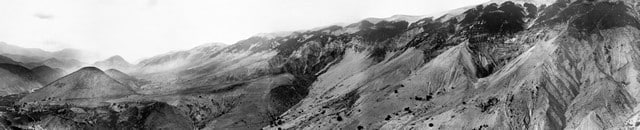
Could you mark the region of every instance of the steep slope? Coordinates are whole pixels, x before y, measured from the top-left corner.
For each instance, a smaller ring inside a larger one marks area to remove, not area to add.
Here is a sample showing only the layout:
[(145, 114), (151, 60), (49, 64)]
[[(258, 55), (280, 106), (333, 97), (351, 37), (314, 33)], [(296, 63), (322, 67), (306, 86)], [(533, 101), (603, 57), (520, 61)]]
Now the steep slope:
[[(310, 87), (310, 94), (297, 105), (282, 115), (269, 129), (289, 128), (302, 129), (324, 129), (335, 128), (360, 129), (624, 129), (637, 127), (637, 76), (638, 43), (640, 34), (637, 1), (561, 1), (537, 11), (527, 11), (531, 6), (520, 6), (511, 2), (479, 6), (447, 21), (418, 21), (415, 25), (422, 26), (426, 35), (406, 44), (423, 50), (425, 63), (421, 63), (416, 60), (398, 61), (411, 57), (406, 55), (392, 56), (386, 55), (381, 62), (372, 64), (365, 60), (344, 60), (333, 66)], [(448, 35), (436, 31), (448, 23), (455, 23), (455, 33)], [(442, 41), (418, 42), (439, 37), (443, 37)], [(404, 67), (394, 67), (394, 65), (415, 65)], [(403, 54), (413, 51), (409, 48)]]
[(107, 70), (108, 69), (129, 70), (130, 69), (131, 69), (130, 67), (134, 66), (122, 58), (121, 56), (116, 55), (102, 61), (95, 62), (93, 65), (99, 68)]
[(31, 70), (35, 76), (37, 81), (43, 85), (46, 85), (64, 76), (64, 72), (62, 69), (54, 68), (56, 69), (46, 66), (39, 66), (32, 69)]
[(50, 104), (63, 104), (67, 103), (82, 106), (93, 106), (104, 105), (105, 101), (111, 99), (120, 98), (135, 94), (135, 92), (129, 87), (120, 83), (103, 72), (99, 69), (94, 67), (86, 67), (61, 78), (57, 81), (53, 82), (48, 85), (29, 94), (20, 100), (19, 103)]

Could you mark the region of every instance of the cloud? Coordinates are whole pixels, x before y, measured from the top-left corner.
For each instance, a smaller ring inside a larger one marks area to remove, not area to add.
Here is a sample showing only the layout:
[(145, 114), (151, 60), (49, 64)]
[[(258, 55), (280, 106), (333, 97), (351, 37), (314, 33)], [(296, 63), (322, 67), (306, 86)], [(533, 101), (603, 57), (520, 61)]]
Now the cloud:
[(147, 5), (150, 6), (156, 6), (158, 2), (158, 0), (148, 0)]
[(38, 13), (34, 14), (34, 18), (35, 17), (39, 19), (43, 19), (47, 20), (55, 18), (54, 17), (54, 16), (50, 14), (41, 13)]

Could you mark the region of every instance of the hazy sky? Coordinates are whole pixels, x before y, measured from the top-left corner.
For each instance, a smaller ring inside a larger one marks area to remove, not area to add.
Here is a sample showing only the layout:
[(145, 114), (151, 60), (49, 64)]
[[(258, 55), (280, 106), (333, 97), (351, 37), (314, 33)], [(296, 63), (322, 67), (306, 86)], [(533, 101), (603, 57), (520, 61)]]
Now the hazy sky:
[(122, 55), (125, 59), (132, 61), (175, 50), (187, 49), (201, 44), (213, 42), (220, 42), (231, 44), (259, 33), (279, 31), (288, 31), (306, 29), (338, 23), (345, 23), (354, 22), (369, 17), (388, 17), (396, 14), (419, 15), (427, 15), (465, 6), (481, 3), (488, 0), (0, 0), (0, 40), (8, 43), (25, 47), (40, 48), (51, 51), (67, 48), (74, 48), (97, 52), (106, 55)]

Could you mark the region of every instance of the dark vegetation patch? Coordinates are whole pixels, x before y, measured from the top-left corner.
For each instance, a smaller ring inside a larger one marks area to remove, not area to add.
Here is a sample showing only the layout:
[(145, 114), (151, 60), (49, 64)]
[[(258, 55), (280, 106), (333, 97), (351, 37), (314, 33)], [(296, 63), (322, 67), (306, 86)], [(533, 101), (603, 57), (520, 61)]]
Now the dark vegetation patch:
[(327, 105), (325, 106), (330, 107), (336, 109), (350, 108), (354, 107), (353, 106), (360, 97), (360, 96), (357, 92), (357, 90), (352, 90), (352, 91), (346, 94), (342, 97), (333, 101), (332, 101)]
[(362, 36), (363, 40), (366, 42), (380, 42), (388, 40), (406, 31), (407, 27), (408, 27), (409, 23), (405, 21), (381, 21), (371, 26), (362, 26), (361, 30), (356, 34)]
[(467, 31), (467, 35), (490, 34), (509, 34), (517, 32), (524, 30), (525, 18), (530, 17), (534, 17), (537, 9), (534, 5), (528, 4), (527, 11), (519, 5), (516, 4), (510, 1), (508, 1), (499, 5), (495, 3), (490, 4), (486, 6), (480, 5), (475, 8), (467, 10), (465, 13), (465, 18), (461, 20), (460, 24), (464, 25)]
[(285, 112), (283, 111), (285, 111), (296, 104), (306, 96), (308, 92), (305, 88), (304, 86), (290, 85), (283, 85), (274, 88), (270, 90), (269, 94), (272, 101), (276, 107), (277, 111)]
[(627, 13), (631, 8), (625, 5), (622, 1), (614, 2), (601, 2), (594, 5), (590, 4), (585, 4), (573, 5), (576, 6), (583, 6), (579, 9), (589, 10), (585, 14), (576, 18), (572, 23), (575, 28), (583, 32), (590, 34), (594, 33), (599, 30), (613, 28), (618, 27), (631, 26), (640, 29), (640, 23), (638, 23), (638, 20), (628, 13)]
[(380, 62), (385, 59), (386, 53), (387, 53), (387, 49), (383, 47), (375, 47), (371, 52), (370, 57), (372, 57), (374, 62)]
[(491, 98), (485, 102), (481, 102), (481, 103), (476, 105), (477, 108), (478, 106), (481, 110), (481, 112), (487, 112), (489, 110), (499, 102), (500, 101), (496, 98), (494, 97), (492, 98)]
[(388, 120), (387, 121), (391, 119), (392, 117), (389, 115), (387, 115), (384, 119), (384, 120)]
[(614, 2), (598, 2), (579, 0), (572, 3), (568, 0), (558, 0), (557, 2), (544, 9), (544, 10), (537, 22), (536, 26), (551, 25), (555, 25), (565, 23), (568, 21), (573, 28), (577, 29), (578, 31), (570, 32), (573, 37), (583, 37), (595, 33), (600, 30), (618, 27), (631, 26), (636, 28), (640, 28), (640, 23), (632, 15), (628, 13), (632, 8), (626, 5), (622, 1)]
[(438, 55), (442, 53), (448, 47), (456, 45), (460, 43), (455, 40), (448, 39), (455, 34), (456, 30), (455, 24), (456, 24), (455, 20), (445, 21), (447, 22), (442, 22), (435, 20), (435, 21), (430, 18), (426, 18), (415, 23), (422, 23), (420, 24), (415, 24), (411, 27), (418, 27), (422, 28), (425, 32), (420, 33), (406, 45), (407, 48), (412, 47), (418, 48), (418, 49), (422, 50), (425, 56), (424, 61), (427, 62), (434, 58)]
[(527, 16), (525, 17), (530, 18), (535, 18), (538, 12), (538, 7), (537, 7), (533, 4), (528, 3), (524, 3), (524, 6), (526, 10), (527, 14)]
[[(517, 56), (517, 54), (524, 52), (519, 48), (523, 44), (529, 44), (527, 43), (520, 43), (516, 44), (506, 43), (504, 42), (514, 37), (516, 33), (521, 32), (525, 30), (526, 22), (525, 20), (532, 19), (538, 16), (539, 9), (534, 4), (525, 3), (524, 6), (508, 1), (500, 4), (494, 3), (485, 6), (483, 5), (479, 5), (464, 12), (465, 17), (460, 22), (460, 27), (459, 34), (454, 34), (457, 36), (463, 37), (467, 39), (470, 52), (474, 55), (473, 60), (477, 72), (475, 76), (480, 78), (488, 76), (508, 62)], [(487, 63), (481, 61), (489, 61)]]
[(483, 125), (482, 125), (477, 128), (473, 128), (472, 130), (478, 130), (489, 129), (489, 126), (485, 124)]
[(433, 97), (431, 93), (423, 97), (419, 96), (415, 96), (414, 99), (420, 101), (430, 101)]

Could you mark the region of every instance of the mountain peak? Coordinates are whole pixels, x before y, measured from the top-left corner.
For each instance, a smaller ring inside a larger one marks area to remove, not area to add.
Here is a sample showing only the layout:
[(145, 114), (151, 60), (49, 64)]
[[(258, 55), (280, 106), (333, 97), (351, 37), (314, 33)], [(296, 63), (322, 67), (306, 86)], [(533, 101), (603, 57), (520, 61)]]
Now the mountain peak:
[(104, 61), (119, 62), (124, 62), (128, 63), (124, 58), (119, 55), (115, 55), (111, 57), (110, 57)]
[(129, 95), (135, 94), (132, 88), (122, 84), (114, 79), (98, 68), (94, 67), (84, 67), (68, 75), (63, 77), (36, 91), (24, 97), (20, 102), (27, 102), (42, 101), (52, 103), (70, 103), (82, 106), (96, 106), (101, 104), (103, 100), (122, 97)]
[(99, 61), (93, 64), (97, 67), (99, 67), (105, 69), (110, 69), (114, 68), (119, 69), (126, 69), (132, 66), (133, 65), (128, 62), (122, 57), (118, 55), (115, 55), (103, 61)]

